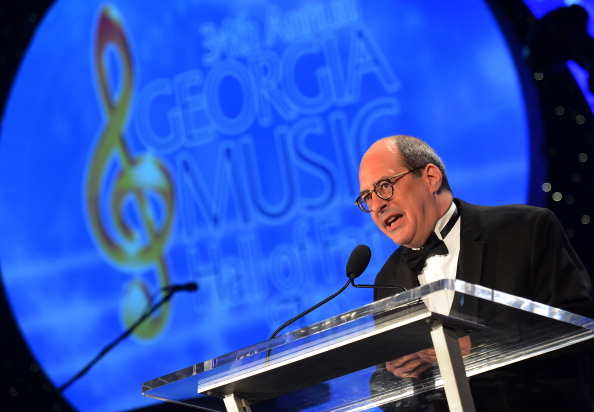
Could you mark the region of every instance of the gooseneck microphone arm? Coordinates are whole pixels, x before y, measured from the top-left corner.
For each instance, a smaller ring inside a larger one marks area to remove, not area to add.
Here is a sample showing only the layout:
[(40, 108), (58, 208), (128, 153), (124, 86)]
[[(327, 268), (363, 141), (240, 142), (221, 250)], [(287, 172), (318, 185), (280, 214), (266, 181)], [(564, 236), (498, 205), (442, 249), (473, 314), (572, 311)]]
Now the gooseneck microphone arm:
[(344, 291), (350, 284), (353, 278), (360, 276), (364, 271), (368, 265), (371, 257), (371, 250), (365, 245), (359, 245), (352, 251), (347, 263), (346, 272), (349, 279), (345, 285), (342, 288), (332, 295), (286, 322), (282, 325), (271, 335), (270, 339), (274, 338), (281, 330), (334, 298)]
[(347, 262), (346, 269), (346, 274), (348, 278), (347, 282), (340, 290), (303, 312), (283, 324), (271, 335), (270, 339), (276, 337), (278, 333), (286, 327), (334, 298), (344, 291), (350, 284), (356, 288), (392, 289), (398, 289), (401, 291), (406, 291), (407, 289), (401, 286), (393, 285), (358, 285), (354, 283), (354, 279), (360, 276), (366, 270), (371, 258), (371, 249), (366, 245), (359, 245), (354, 248)]
[(162, 290), (165, 294), (162, 299), (148, 308), (143, 315), (115, 340), (103, 349), (84, 367), (75, 375), (56, 390), (61, 393), (87, 373), (90, 369), (112, 349), (131, 334), (138, 327), (153, 313), (164, 304), (169, 301), (174, 294), (180, 291), (194, 291), (198, 289), (198, 285), (193, 282), (185, 284), (177, 285), (171, 285), (163, 288)]
[(351, 280), (349, 279), (345, 285), (339, 290), (335, 293), (303, 312), (291, 319), (286, 322), (282, 325), (271, 335), (270, 339), (274, 338), (280, 331), (294, 322), (331, 300), (337, 296), (345, 290), (350, 284)]

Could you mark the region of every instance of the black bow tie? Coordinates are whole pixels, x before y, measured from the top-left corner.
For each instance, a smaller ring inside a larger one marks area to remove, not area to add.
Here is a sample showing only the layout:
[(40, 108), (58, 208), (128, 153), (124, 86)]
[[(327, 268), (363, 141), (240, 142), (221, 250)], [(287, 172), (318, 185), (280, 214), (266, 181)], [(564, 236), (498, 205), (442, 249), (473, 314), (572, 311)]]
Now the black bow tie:
[[(443, 240), (439, 239), (435, 232), (432, 232), (428, 239), (423, 247), (417, 250), (406, 248), (402, 255), (406, 263), (413, 271), (415, 275), (419, 275), (424, 267), (426, 261), (429, 257), (439, 255), (448, 255), (448, 250)], [(444, 228), (441, 232), (442, 238), (445, 238), (456, 222), (459, 216), (457, 208), (454, 213)]]
[(403, 252), (403, 257), (406, 263), (413, 271), (417, 276), (421, 272), (427, 259), (432, 256), (441, 255), (447, 255), (448, 251), (447, 247), (443, 241), (438, 238), (436, 234), (432, 232), (429, 238), (423, 247), (417, 250), (408, 248)]

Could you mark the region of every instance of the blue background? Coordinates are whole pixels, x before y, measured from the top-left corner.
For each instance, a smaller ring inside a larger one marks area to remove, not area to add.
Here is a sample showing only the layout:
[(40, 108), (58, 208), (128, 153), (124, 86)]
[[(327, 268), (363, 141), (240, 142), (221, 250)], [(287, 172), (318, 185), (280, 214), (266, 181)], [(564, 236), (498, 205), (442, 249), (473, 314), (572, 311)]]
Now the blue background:
[[(503, 36), (485, 3), (470, 1), (454, 5), (447, 2), (354, 1), (332, 2), (172, 2), (162, 5), (115, 1), (110, 3), (119, 17), (131, 56), (133, 77), (131, 105), (121, 135), (133, 159), (155, 158), (171, 175), (175, 209), (168, 210), (153, 192), (150, 205), (157, 226), (172, 212), (174, 225), (162, 254), (168, 268), (168, 283), (198, 282), (200, 292), (175, 296), (164, 327), (147, 338), (135, 335), (121, 344), (64, 394), (80, 410), (122, 410), (152, 402), (140, 396), (141, 382), (266, 339), (279, 324), (336, 291), (345, 281), (344, 266), (352, 248), (362, 242), (372, 247), (373, 259), (360, 283), (368, 283), (394, 247), (352, 203), (359, 189), (357, 178), (358, 160), (367, 146), (377, 138), (401, 132), (424, 138), (443, 156), (456, 197), (482, 204), (526, 203), (529, 165), (529, 129), (519, 80)], [(110, 118), (102, 103), (94, 53), (97, 22), (104, 2), (57, 1), (42, 22), (21, 66), (6, 109), (0, 148), (0, 246), (4, 284), (13, 312), (34, 355), (56, 386), (62, 384), (127, 327), (123, 316), (134, 317), (163, 283), (152, 265), (125, 266), (113, 260), (100, 245), (89, 223), (86, 188), (89, 168)], [(350, 5), (353, 19), (320, 26), (312, 33), (297, 30), (295, 22), (285, 21), (277, 37), (263, 37), (268, 17), (296, 18), (330, 12), (334, 4)], [(370, 302), (370, 291), (350, 290), (300, 322), (308, 324)], [(122, 84), (122, 64), (117, 49), (103, 56), (113, 100)], [(108, 190), (118, 177), (118, 157), (105, 167), (105, 181), (100, 202), (105, 219), (113, 219)], [(133, 197), (119, 211), (147, 244), (152, 240), (144, 231)], [(278, 110), (258, 85), (268, 75), (286, 106)], [(374, 58), (353, 61), (353, 43)], [(262, 62), (271, 62), (275, 74), (255, 71)], [(345, 82), (345, 75), (359, 69), (354, 83)], [(336, 46), (336, 60), (324, 47)], [(546, 12), (537, 1), (534, 14)]]

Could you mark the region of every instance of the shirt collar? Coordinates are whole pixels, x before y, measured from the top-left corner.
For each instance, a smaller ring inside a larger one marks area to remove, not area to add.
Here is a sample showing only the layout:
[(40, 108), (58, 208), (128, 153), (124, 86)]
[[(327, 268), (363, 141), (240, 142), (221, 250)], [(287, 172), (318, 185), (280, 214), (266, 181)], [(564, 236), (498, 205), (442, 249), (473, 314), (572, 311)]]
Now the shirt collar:
[(441, 233), (448, 223), (452, 217), (457, 211), (457, 210), (456, 206), (454, 202), (452, 202), (448, 210), (438, 221), (435, 228), (435, 232), (438, 237), (439, 238), (443, 240)]

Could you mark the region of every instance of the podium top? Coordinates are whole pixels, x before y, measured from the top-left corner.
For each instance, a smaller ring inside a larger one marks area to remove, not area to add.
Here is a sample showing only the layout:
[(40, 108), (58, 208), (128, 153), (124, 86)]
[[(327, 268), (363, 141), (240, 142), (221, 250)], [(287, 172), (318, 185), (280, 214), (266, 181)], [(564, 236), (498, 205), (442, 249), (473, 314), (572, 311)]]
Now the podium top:
[[(336, 379), (341, 379), (339, 386), (344, 393), (339, 396), (335, 393), (321, 401), (324, 410), (353, 409), (361, 410), (410, 396), (412, 382), (403, 379), (370, 391), (370, 376), (385, 362), (432, 346), (428, 323), (439, 321), (462, 336), (469, 334), (473, 349), (463, 358), (467, 375), (472, 376), (584, 341), (594, 337), (594, 320), (526, 299), (458, 280), (441, 280), (384, 299), (311, 325), (284, 334), (271, 339), (188, 367), (143, 383), (142, 390), (143, 395), (212, 411), (224, 411), (222, 397), (233, 393), (255, 405), (291, 393), (298, 395), (301, 406), (312, 396), (302, 390), (315, 386), (316, 398), (326, 393)], [(436, 366), (421, 379), (414, 382), (415, 387), (434, 389), (443, 385)], [(451, 308), (447, 296), (456, 296)], [(277, 410), (269, 405), (265, 410)]]

